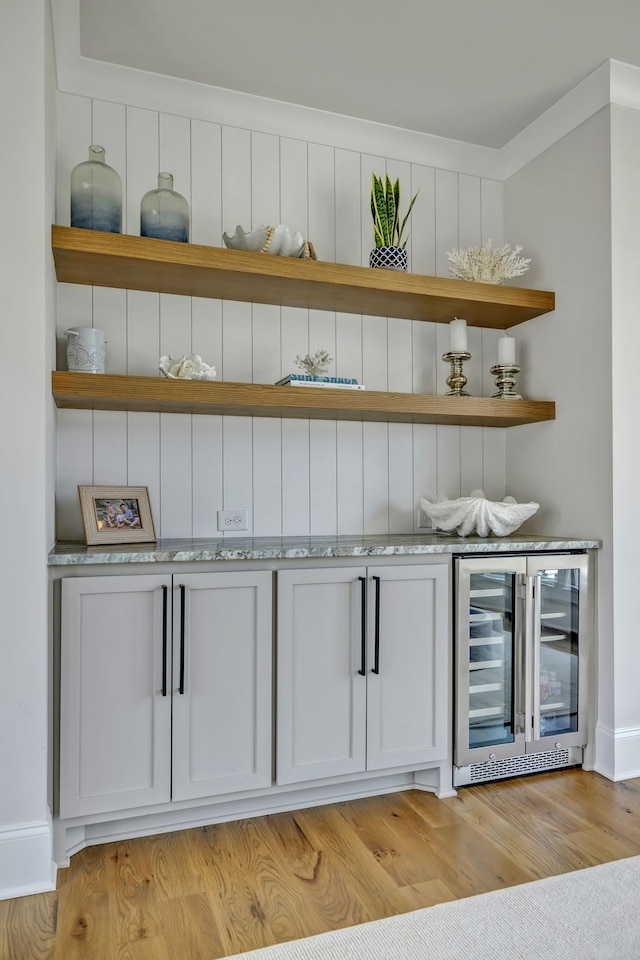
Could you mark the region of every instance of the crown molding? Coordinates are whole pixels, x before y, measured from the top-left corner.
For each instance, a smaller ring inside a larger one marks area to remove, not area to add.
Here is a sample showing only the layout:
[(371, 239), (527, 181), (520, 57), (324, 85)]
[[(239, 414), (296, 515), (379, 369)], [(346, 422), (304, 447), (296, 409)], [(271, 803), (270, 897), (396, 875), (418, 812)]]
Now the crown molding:
[(499, 151), (494, 148), (476, 145), (261, 97), (85, 58), (80, 53), (79, 0), (50, 0), (52, 8), (58, 89), (64, 92), (148, 109), (309, 142), (326, 144), (337, 148), (418, 163), (488, 178), (496, 179), (499, 171)]
[(330, 146), (359, 153), (377, 155), (501, 181), (505, 180), (601, 109), (613, 103), (640, 110), (640, 68), (614, 60), (607, 60), (500, 149), (467, 143), (194, 82), (94, 60), (80, 55), (79, 0), (50, 0), (54, 34), (58, 88), (62, 92), (123, 104)]

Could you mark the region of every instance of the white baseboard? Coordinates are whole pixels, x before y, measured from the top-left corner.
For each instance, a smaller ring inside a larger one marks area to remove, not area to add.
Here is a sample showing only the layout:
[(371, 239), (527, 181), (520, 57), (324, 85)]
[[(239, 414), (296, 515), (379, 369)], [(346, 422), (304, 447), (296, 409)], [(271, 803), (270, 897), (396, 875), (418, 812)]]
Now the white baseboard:
[(640, 728), (622, 728), (615, 730), (599, 723), (596, 728), (596, 744), (594, 770), (612, 781), (620, 781), (640, 777)]
[(10, 827), (0, 827), (0, 900), (21, 897), (54, 890), (56, 885), (56, 866), (52, 859), (52, 836), (51, 821), (14, 825)]

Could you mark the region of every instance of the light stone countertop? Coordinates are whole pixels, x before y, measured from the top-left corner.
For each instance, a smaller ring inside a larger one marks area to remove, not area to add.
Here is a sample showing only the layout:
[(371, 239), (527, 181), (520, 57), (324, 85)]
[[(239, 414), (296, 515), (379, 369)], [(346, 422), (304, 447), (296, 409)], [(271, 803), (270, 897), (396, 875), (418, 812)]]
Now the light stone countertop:
[(598, 549), (603, 545), (600, 540), (551, 537), (527, 534), (498, 538), (462, 537), (430, 533), (418, 534), (312, 537), (275, 537), (200, 539), (161, 539), (154, 543), (144, 543), (90, 546), (79, 543), (57, 543), (48, 556), (48, 566), (95, 564), (146, 563), (192, 561), (283, 559), (416, 555), (425, 554), (532, 553), (551, 551)]

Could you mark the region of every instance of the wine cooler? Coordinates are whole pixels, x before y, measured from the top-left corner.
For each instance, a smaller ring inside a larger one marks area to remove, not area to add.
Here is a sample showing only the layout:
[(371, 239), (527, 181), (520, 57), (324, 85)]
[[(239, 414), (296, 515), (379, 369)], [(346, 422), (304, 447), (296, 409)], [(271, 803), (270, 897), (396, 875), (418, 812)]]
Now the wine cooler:
[(587, 555), (485, 556), (455, 558), (455, 652), (454, 785), (461, 785), (579, 764), (582, 760), (582, 748), (586, 744), (587, 694), (587, 657), (590, 626)]

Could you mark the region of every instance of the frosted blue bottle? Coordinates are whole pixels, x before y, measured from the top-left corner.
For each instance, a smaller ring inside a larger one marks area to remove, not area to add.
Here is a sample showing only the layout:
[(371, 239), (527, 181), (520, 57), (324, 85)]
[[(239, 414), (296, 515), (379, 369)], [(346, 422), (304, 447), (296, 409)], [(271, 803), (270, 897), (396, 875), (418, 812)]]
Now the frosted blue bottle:
[(148, 192), (142, 197), (140, 216), (140, 236), (183, 242), (189, 242), (189, 207), (185, 198), (173, 190), (173, 177), (170, 173), (162, 172), (158, 174), (158, 188)]
[(107, 232), (120, 233), (122, 224), (122, 185), (118, 173), (111, 167), (105, 163), (105, 149), (98, 145), (90, 145), (89, 150), (89, 159), (77, 165), (73, 170), (71, 176), (71, 226)]

